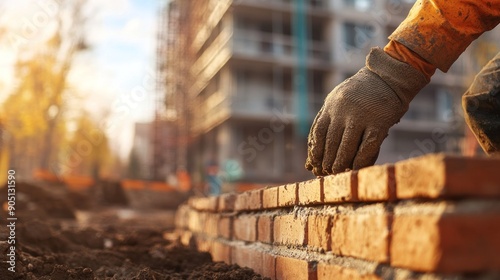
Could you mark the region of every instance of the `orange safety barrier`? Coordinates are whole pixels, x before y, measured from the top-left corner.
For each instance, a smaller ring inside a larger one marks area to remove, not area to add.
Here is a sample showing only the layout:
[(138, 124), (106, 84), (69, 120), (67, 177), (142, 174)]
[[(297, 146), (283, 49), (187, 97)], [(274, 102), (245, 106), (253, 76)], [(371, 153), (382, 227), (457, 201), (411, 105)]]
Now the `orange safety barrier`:
[(59, 178), (53, 173), (47, 170), (43, 169), (35, 169), (33, 172), (33, 177), (35, 180), (54, 183), (60, 182)]
[(73, 175), (63, 176), (63, 182), (67, 185), (69, 189), (73, 190), (78, 191), (86, 190), (95, 185), (95, 181), (92, 177), (86, 176)]

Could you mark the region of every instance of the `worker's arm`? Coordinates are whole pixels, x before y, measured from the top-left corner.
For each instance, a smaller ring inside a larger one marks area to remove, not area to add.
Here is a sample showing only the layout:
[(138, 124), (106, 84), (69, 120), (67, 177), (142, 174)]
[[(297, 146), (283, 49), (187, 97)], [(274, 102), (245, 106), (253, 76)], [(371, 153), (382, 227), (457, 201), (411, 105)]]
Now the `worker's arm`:
[[(484, 32), (490, 30), (500, 23), (500, 0), (459, 0), (455, 1), (445, 0), (417, 0), (407, 17), (389, 37), (391, 41), (384, 50), (394, 57), (418, 67), (412, 63), (422, 59), (445, 73), (467, 47)], [(397, 48), (398, 43), (412, 51), (411, 53), (401, 53), (401, 48)]]
[(410, 102), (419, 91), (428, 83), (436, 68), (446, 71), (471, 42), (481, 34), (497, 25), (500, 20), (500, 1), (481, 1), (463, 0), (459, 1), (433, 0), (420, 0), (415, 3), (408, 16), (390, 37), (391, 40), (384, 50), (373, 49), (367, 57), (366, 66), (353, 76), (336, 87), (327, 97), (322, 108), (314, 120), (308, 140), (308, 156), (305, 167), (317, 175), (335, 174), (350, 169), (357, 169), (371, 165), (376, 161), (382, 142), (386, 138), (389, 128), (398, 122), (407, 110)]

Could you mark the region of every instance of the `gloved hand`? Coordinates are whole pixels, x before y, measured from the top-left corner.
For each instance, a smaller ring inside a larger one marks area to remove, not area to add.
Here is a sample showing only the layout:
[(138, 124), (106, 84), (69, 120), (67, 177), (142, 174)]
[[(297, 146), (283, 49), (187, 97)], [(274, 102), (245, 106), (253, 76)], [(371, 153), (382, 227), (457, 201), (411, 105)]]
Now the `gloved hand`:
[(357, 169), (372, 165), (377, 159), (381, 144), (388, 134), (389, 128), (398, 122), (408, 109), (410, 102), (414, 97), (429, 81), (421, 72), (409, 65), (393, 58), (379, 48), (373, 48), (366, 59), (366, 65), (353, 76), (340, 84), (327, 96), (323, 106), (317, 115), (312, 125), (308, 139), (308, 156), (305, 167), (317, 176), (322, 176), (342, 172), (348, 169)]
[(484, 151), (489, 155), (500, 156), (500, 52), (491, 61), (485, 65), (475, 78), (473, 82), (462, 98), (462, 104), (465, 114), (465, 119), (467, 123), (476, 137)]

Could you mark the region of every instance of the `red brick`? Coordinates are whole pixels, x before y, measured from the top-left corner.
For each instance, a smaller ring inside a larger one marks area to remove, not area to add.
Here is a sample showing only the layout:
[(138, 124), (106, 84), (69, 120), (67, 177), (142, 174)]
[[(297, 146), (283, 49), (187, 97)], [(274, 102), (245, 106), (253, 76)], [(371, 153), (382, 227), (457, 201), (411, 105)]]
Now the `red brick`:
[(268, 278), (275, 279), (276, 277), (276, 256), (274, 256), (268, 253), (264, 252), (263, 251), (262, 258), (262, 270), (258, 273), (265, 277), (270, 277)]
[(323, 178), (317, 178), (319, 179), (314, 179), (298, 183), (298, 201), (299, 205), (305, 205), (318, 204), (323, 202)]
[(192, 246), (194, 243), (194, 237), (192, 232), (188, 231), (183, 231), (180, 236), (180, 242), (185, 246)]
[(256, 232), (257, 224), (257, 216), (251, 215), (242, 215), (235, 218), (233, 224), (233, 230), (234, 238), (240, 240), (247, 241), (251, 241), (251, 242), (255, 241), (257, 236)]
[(203, 231), (207, 236), (212, 237), (217, 237), (218, 235), (218, 226), (219, 216), (216, 214), (207, 214), (206, 217), (205, 222), (203, 225)]
[(227, 239), (231, 239), (232, 237), (232, 230), (233, 226), (232, 221), (232, 217), (228, 216), (223, 216), (219, 218), (218, 227), (218, 236)]
[(234, 211), (236, 196), (237, 198), (237, 194), (233, 193), (226, 193), (219, 196), (219, 211), (224, 212), (230, 212)]
[(196, 232), (202, 232), (203, 228), (204, 223), (205, 225), (206, 215), (207, 213), (200, 212), (196, 211), (191, 211), (189, 215), (188, 227), (191, 231)]
[(274, 222), (273, 240), (275, 244), (280, 244), (300, 246), (305, 245), (307, 234), (307, 217), (302, 217), (296, 216), (292, 214), (275, 217)]
[(263, 208), (268, 209), (273, 208), (277, 208), (278, 206), (278, 188), (280, 187), (269, 187), (263, 190)]
[(211, 248), (212, 261), (217, 262), (221, 261), (227, 263), (227, 264), (231, 264), (231, 246), (228, 245), (220, 242), (214, 241)]
[(323, 184), (324, 202), (327, 203), (335, 202), (352, 201), (357, 201), (357, 171), (348, 171), (350, 172), (345, 172), (335, 175), (327, 176), (323, 178)]
[(341, 280), (350, 280), (354, 279), (367, 280), (376, 280), (383, 279), (375, 274), (371, 273), (364, 273), (357, 270), (353, 268), (341, 267), (343, 266), (333, 264), (319, 263), (317, 266), (317, 270), (318, 280), (328, 280), (332, 279)]
[(500, 228), (500, 212), (495, 213), (455, 213), (440, 215), (399, 215), (395, 217), (393, 228), (393, 235), (391, 245), (391, 265), (420, 271), (446, 273), (456, 273), (493, 270), (500, 270), (500, 240), (499, 236)]
[(248, 199), (246, 207), (247, 210), (260, 210), (262, 207), (262, 189), (257, 189), (259, 190), (253, 190), (248, 192)]
[(396, 199), (396, 194), (394, 172), (394, 165), (378, 165), (365, 168), (358, 171), (358, 197), (360, 201), (392, 201)]
[(234, 207), (234, 210), (239, 212), (244, 211), (248, 209), (248, 200), (249, 196), (248, 192), (244, 192), (239, 194), (236, 196)]
[(388, 254), (389, 246), (389, 235), (390, 215), (383, 213), (354, 213), (349, 215), (341, 214), (334, 216), (332, 221), (331, 248), (334, 254), (356, 257), (383, 263), (389, 260)]
[(331, 231), (331, 225), (329, 216), (320, 216), (312, 215), (308, 217), (308, 229), (307, 233), (308, 239), (307, 245), (315, 248), (319, 248), (324, 250), (329, 251), (331, 247), (331, 237), (330, 239)]
[(198, 251), (205, 252), (211, 252), (212, 242), (211, 240), (206, 239), (198, 237), (195, 240), (196, 248)]
[(316, 263), (298, 259), (280, 256), (276, 257), (276, 279), (279, 280), (283, 279), (290, 280), (316, 280), (317, 278)]
[(273, 216), (269, 215), (260, 215), (258, 219), (258, 223), (257, 228), (258, 241), (269, 244), (272, 244), (273, 240)]
[(217, 211), (219, 198), (216, 196), (213, 196), (209, 197), (196, 197), (190, 198), (189, 203), (190, 206), (194, 209), (201, 211), (208, 211), (213, 212)]
[(500, 197), (500, 160), (489, 158), (467, 158), (448, 156), (441, 154), (428, 155), (403, 161), (395, 164), (396, 181), (397, 197), (403, 199), (421, 197), (433, 198), (444, 197), (460, 197), (464, 196), (475, 197), (481, 196), (486, 197)]
[(298, 201), (298, 191), (297, 184), (286, 184), (288, 185), (279, 186), (278, 191), (278, 206), (280, 207), (289, 206), (293, 206), (297, 205)]
[(242, 267), (248, 267), (256, 271), (262, 271), (262, 252), (252, 248), (241, 246), (236, 246), (232, 248), (232, 263), (237, 264)]

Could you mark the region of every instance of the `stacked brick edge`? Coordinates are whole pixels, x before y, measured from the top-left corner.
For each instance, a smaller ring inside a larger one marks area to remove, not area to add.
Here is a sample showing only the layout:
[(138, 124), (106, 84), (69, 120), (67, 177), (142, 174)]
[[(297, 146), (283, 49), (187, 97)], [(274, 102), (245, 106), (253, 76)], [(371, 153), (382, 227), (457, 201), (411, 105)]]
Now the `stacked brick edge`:
[(399, 162), (393, 165), (381, 165), (298, 183), (269, 187), (237, 194), (224, 194), (220, 196), (192, 198), (178, 209), (176, 216), (176, 230), (182, 243), (210, 253), (214, 261), (221, 261), (251, 268), (261, 275), (275, 279), (468, 279), (500, 279), (500, 159), (466, 158), (434, 154)]

